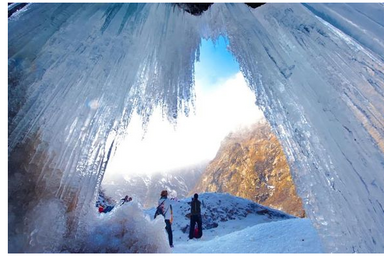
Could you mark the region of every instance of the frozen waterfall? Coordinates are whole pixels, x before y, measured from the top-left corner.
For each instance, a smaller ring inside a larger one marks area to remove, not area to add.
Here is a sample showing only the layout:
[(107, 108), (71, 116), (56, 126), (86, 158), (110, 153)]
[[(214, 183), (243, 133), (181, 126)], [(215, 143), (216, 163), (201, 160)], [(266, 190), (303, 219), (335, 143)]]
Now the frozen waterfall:
[(230, 50), (238, 61), (249, 86), (255, 93), (257, 101), (284, 147), (299, 194), (303, 199), (308, 216), (317, 229), (327, 252), (384, 252), (384, 37), (383, 4), (269, 4), (253, 9), (243, 4), (214, 4), (200, 16), (192, 16), (173, 4), (122, 3), (118, 4), (30, 4), (8, 19), (8, 121), (9, 252), (82, 252), (81, 235), (86, 228), (95, 197), (109, 159), (113, 154), (126, 130), (133, 112), (137, 111), (143, 117), (143, 128), (155, 107), (161, 107), (165, 118), (176, 125), (179, 113), (189, 114), (194, 108), (194, 62), (199, 59), (199, 45), (202, 38), (217, 39), (221, 34), (229, 38)]

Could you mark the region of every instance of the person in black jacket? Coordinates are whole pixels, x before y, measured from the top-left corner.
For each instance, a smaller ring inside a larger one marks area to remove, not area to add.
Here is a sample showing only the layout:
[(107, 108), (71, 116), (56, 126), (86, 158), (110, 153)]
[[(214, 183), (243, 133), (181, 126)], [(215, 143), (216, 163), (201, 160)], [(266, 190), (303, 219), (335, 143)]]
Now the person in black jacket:
[[(202, 234), (202, 226), (201, 207), (201, 203), (198, 199), (198, 194), (194, 194), (194, 198), (192, 199), (191, 206), (191, 212), (190, 227), (189, 238), (192, 239), (195, 237), (197, 238), (201, 238)], [(198, 229), (197, 236), (193, 233), (195, 233), (195, 228), (196, 222), (198, 225)]]

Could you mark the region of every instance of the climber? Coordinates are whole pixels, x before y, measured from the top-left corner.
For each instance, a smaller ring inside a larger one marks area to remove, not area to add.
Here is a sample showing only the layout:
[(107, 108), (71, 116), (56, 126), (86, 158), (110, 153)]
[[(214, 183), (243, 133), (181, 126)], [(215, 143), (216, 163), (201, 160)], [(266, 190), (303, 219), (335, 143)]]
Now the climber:
[[(195, 237), (196, 238), (201, 238), (202, 236), (202, 226), (201, 207), (201, 203), (198, 199), (198, 195), (199, 194), (195, 193), (191, 203), (191, 210), (190, 227), (189, 238), (192, 239)], [(197, 222), (197, 232), (195, 232), (195, 228)]]
[(122, 199), (121, 198), (122, 204), (121, 202), (120, 206), (124, 204), (125, 202), (129, 202), (132, 201), (132, 198), (127, 195)]
[(170, 200), (167, 198), (168, 194), (167, 190), (163, 190), (160, 195), (161, 197), (158, 202), (158, 206), (154, 217), (155, 219), (158, 214), (160, 214), (164, 216), (164, 218), (166, 226), (165, 228), (167, 232), (170, 247), (173, 248), (173, 235), (172, 230), (173, 214), (172, 205), (170, 204)]

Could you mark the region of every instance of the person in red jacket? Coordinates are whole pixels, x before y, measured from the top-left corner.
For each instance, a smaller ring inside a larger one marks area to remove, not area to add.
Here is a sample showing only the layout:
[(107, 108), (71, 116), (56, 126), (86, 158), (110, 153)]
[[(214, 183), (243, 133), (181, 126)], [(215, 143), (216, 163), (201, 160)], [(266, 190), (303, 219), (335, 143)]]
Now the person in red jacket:
[(99, 212), (100, 213), (104, 212), (104, 207), (100, 204), (98, 208)]

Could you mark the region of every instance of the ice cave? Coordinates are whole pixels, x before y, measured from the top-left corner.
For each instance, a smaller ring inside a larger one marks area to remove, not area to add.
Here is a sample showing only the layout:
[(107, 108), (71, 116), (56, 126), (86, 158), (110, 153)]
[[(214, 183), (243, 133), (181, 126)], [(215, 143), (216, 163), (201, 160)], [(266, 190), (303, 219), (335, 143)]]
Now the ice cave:
[[(94, 3), (33, 3), (23, 7), (8, 17), (8, 252), (87, 252), (86, 239), (83, 235), (93, 216), (88, 207), (94, 204), (95, 196), (108, 164), (126, 130), (133, 112), (140, 113), (144, 129), (154, 108), (161, 108), (164, 117), (175, 125), (180, 114), (188, 115), (194, 108), (194, 64), (199, 58), (199, 47), (202, 39), (217, 39), (221, 36), (228, 38), (230, 51), (236, 58), (249, 87), (255, 94), (256, 100), (283, 146), (300, 196), (312, 225), (317, 229), (326, 252), (365, 253), (384, 252), (384, 5), (379, 3), (361, 4), (308, 4), (268, 3), (257, 7), (239, 3), (216, 3), (194, 11), (188, 5), (167, 3)], [(155, 238), (148, 237), (145, 241), (148, 245), (155, 246)], [(156, 251), (150, 246), (141, 251)]]

